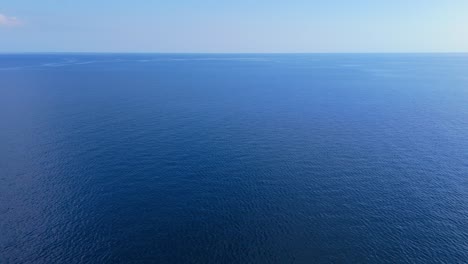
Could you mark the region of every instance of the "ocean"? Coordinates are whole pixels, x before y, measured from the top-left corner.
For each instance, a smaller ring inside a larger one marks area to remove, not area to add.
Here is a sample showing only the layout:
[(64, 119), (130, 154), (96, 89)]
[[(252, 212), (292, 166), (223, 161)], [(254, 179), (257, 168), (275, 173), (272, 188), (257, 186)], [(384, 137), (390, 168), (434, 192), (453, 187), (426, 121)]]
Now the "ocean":
[(88, 54), (59, 53), (55, 54), (0, 54), (0, 263), (468, 263), (468, 54)]

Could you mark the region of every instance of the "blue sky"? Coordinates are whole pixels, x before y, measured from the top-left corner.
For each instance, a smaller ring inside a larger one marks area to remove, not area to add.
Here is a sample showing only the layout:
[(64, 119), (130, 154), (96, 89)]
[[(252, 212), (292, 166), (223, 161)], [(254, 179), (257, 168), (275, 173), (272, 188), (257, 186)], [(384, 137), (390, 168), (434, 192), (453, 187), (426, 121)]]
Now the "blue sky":
[(69, 51), (86, 52), (468, 52), (468, 0), (333, 0), (318, 1), (312, 0), (249, 0), (226, 1), (204, 0), (139, 0), (133, 1), (101, 0), (0, 0), (0, 52), (65, 52)]

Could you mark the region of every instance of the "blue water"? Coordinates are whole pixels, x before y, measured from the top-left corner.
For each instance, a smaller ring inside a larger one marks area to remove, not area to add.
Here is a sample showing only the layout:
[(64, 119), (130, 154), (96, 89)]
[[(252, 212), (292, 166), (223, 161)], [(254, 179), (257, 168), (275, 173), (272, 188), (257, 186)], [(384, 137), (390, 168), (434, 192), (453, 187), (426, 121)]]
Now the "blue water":
[(392, 54), (265, 55), (52, 54), (0, 55), (0, 263), (468, 263), (468, 54)]

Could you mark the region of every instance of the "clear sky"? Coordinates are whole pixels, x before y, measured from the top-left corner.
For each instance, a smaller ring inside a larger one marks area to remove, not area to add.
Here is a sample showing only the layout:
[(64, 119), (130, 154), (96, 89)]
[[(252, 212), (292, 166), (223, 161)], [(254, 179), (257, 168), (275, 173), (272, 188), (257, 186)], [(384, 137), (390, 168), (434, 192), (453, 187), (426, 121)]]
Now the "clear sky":
[(129, 0), (0, 0), (0, 52), (65, 52), (69, 51), (86, 52), (468, 52), (468, 0), (267, 0)]

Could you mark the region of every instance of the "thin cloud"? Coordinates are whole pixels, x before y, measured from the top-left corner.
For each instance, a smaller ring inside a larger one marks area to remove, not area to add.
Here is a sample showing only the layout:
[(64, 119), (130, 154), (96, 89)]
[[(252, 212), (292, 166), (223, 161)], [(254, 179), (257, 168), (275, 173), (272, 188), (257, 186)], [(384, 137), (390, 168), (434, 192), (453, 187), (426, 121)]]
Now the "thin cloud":
[(9, 16), (2, 14), (0, 14), (0, 27), (13, 27), (18, 26), (22, 24), (20, 20), (18, 18)]

